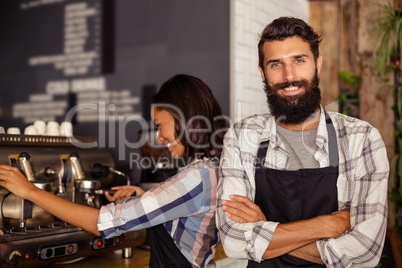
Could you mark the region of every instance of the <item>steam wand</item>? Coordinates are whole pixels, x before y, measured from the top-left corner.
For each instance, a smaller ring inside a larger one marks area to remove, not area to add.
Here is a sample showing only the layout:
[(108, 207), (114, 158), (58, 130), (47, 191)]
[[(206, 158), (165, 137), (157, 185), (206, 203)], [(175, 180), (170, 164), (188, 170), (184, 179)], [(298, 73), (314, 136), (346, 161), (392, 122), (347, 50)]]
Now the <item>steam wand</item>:
[(116, 170), (111, 167), (109, 167), (109, 170), (114, 173), (121, 176), (125, 177), (127, 180), (127, 185), (130, 185), (130, 180), (129, 176), (128, 176), (124, 173), (120, 171)]

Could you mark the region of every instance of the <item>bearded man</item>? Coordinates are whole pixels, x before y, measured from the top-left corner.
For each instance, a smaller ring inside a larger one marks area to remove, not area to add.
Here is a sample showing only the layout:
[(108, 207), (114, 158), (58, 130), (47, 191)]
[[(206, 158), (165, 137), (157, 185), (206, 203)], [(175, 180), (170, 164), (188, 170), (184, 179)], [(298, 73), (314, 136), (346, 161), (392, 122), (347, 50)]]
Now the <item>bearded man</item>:
[(231, 126), (224, 139), (224, 148), (221, 158), (218, 194), (217, 225), (226, 255), (233, 258), (249, 259), (248, 267), (374, 267), (379, 263), (385, 239), (387, 214), (387, 190), (389, 167), (384, 143), (377, 129), (363, 121), (333, 112), (326, 112), (320, 104), (321, 99), (318, 76), (322, 66), (322, 57), (319, 51), (320, 36), (303, 20), (289, 17), (281, 17), (269, 24), (262, 32), (258, 46), (259, 56), (259, 71), (264, 82), (270, 113), (251, 116)]

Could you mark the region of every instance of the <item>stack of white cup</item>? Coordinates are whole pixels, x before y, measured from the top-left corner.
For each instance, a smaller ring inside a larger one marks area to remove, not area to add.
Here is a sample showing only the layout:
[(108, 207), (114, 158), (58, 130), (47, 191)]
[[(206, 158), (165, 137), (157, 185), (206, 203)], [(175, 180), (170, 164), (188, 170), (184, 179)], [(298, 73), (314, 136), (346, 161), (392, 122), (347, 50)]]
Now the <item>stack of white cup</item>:
[(33, 124), (26, 127), (24, 134), (29, 135), (37, 135), (58, 136), (65, 136), (70, 137), (72, 136), (73, 128), (71, 122), (66, 122), (68, 121), (62, 122), (59, 126), (59, 123), (55, 121), (50, 121), (46, 123), (47, 122), (40, 120), (36, 120)]
[(17, 127), (9, 127), (7, 130), (7, 134), (11, 134), (16, 135), (22, 134), (20, 132), (20, 129)]
[(30, 125), (26, 127), (24, 131), (24, 134), (27, 135), (37, 135), (37, 130), (35, 126), (34, 125)]
[(36, 131), (36, 135), (46, 135), (46, 122), (45, 122), (41, 120), (38, 120), (34, 122), (33, 126), (35, 127)]
[(46, 130), (46, 135), (51, 136), (60, 136), (60, 130), (59, 123), (55, 121), (50, 121), (47, 123)]
[[(60, 124), (55, 121), (49, 121), (46, 125), (46, 121), (38, 120), (31, 125), (29, 125), (25, 128), (24, 133), (26, 135), (41, 135), (54, 136), (58, 136), (73, 137), (73, 128), (71, 122), (65, 121)], [(21, 134), (19, 127), (9, 127), (7, 130), (7, 134), (13, 134), (17, 135)], [(0, 134), (4, 134), (4, 128), (0, 126)]]
[(73, 130), (72, 123), (67, 121), (65, 121), (60, 124), (60, 135), (63, 136), (69, 137), (73, 136)]

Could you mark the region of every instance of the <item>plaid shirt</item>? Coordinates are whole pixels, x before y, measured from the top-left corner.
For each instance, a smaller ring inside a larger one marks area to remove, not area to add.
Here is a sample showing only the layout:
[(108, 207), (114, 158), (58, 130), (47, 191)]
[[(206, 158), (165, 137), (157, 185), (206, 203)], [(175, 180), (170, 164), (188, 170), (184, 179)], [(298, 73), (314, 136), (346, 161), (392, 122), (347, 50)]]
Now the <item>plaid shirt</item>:
[(125, 232), (147, 228), (158, 225), (163, 224), (179, 249), (194, 267), (216, 267), (213, 259), (218, 238), (215, 220), (217, 179), (218, 167), (217, 163), (206, 158), (180, 169), (177, 174), (153, 189), (140, 196), (123, 199), (102, 207), (98, 220), (98, 229), (104, 237), (109, 238)]
[[(363, 121), (336, 113), (329, 112), (336, 131), (339, 156), (339, 174), (337, 182), (339, 209), (350, 208), (350, 214), (351, 230), (335, 238), (318, 240), (316, 244), (323, 260), (327, 267), (374, 267), (379, 261), (382, 251), (386, 232), (387, 212), (387, 190), (389, 167), (385, 146), (378, 130)], [(233, 125), (225, 135), (223, 152), (221, 158), (218, 189), (217, 224), (224, 249), (226, 254), (231, 257), (249, 259), (260, 262), (263, 254), (270, 243), (278, 222), (263, 221), (252, 223), (240, 224), (228, 219), (222, 208), (221, 200), (229, 199), (230, 194), (242, 195), (254, 200), (255, 195), (254, 162), (259, 145), (263, 141), (270, 141), (264, 166), (274, 169), (283, 170), (288, 170), (289, 164), (289, 158), (284, 145), (276, 133), (276, 123), (274, 117), (268, 114), (251, 116)], [(317, 130), (315, 158), (321, 167), (329, 167), (328, 136), (323, 109), (321, 108), (320, 122)]]

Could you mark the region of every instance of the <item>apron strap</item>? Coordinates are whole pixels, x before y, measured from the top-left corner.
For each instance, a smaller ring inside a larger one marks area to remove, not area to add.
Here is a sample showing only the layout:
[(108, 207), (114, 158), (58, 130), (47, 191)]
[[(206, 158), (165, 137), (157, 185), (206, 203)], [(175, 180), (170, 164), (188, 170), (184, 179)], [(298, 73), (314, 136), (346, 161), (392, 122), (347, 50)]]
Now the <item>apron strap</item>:
[(254, 163), (255, 169), (259, 168), (263, 168), (264, 166), (265, 159), (267, 152), (269, 144), (269, 140), (266, 141), (262, 142), (261, 142), (259, 146), (256, 158)]
[(328, 144), (329, 152), (330, 166), (334, 166), (332, 167), (338, 166), (339, 162), (337, 139), (336, 132), (331, 119), (326, 111), (324, 111), (325, 113), (326, 123), (328, 134)]

